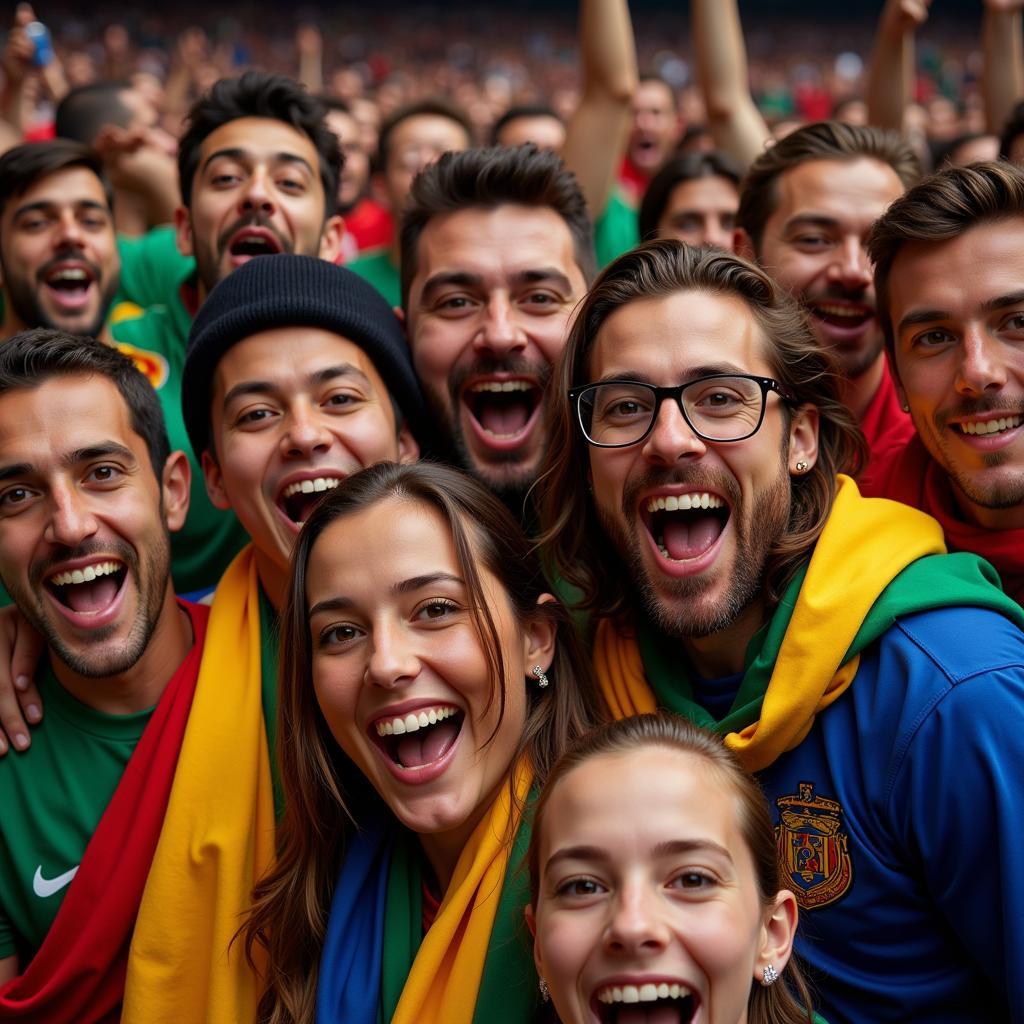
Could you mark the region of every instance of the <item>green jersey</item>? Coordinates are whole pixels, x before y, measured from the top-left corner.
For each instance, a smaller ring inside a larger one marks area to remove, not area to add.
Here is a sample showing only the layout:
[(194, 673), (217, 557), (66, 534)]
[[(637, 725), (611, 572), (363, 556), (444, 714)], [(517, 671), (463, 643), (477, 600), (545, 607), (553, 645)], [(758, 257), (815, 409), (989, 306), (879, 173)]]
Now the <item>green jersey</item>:
[(111, 322), (116, 322), (117, 305), (130, 304), (138, 308), (133, 315), (155, 306), (178, 307), (187, 315), (180, 298), (180, 287), (194, 275), (195, 267), (194, 258), (182, 256), (177, 249), (175, 229), (168, 225), (155, 228), (139, 238), (118, 237), (118, 244), (121, 260), (120, 286), (112, 309)]
[(606, 266), (620, 255), (636, 246), (639, 242), (637, 211), (628, 204), (617, 188), (612, 191), (604, 211), (594, 224), (594, 236), (598, 270)]
[(401, 306), (401, 285), (399, 269), (392, 263), (389, 249), (383, 249), (372, 254), (360, 257), (347, 264), (347, 268), (362, 277), (375, 287), (392, 307)]
[(23, 968), (39, 948), (51, 926), (84, 853), (152, 713), (152, 709), (128, 715), (108, 715), (81, 704), (59, 684), (48, 665), (41, 669), (38, 684), (46, 712), (45, 723), (33, 731), (32, 746), (25, 752), (0, 759), (0, 931), (0, 959), (18, 953)]

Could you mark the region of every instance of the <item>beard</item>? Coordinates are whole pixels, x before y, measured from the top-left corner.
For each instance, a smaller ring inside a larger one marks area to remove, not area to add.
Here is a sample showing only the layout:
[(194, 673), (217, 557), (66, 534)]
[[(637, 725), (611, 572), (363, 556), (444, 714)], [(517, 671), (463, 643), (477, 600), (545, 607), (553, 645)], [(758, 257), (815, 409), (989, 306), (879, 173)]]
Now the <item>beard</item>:
[[(707, 637), (730, 627), (762, 592), (764, 573), (771, 548), (786, 531), (790, 517), (791, 491), (784, 451), (779, 474), (747, 507), (731, 474), (718, 470), (650, 472), (627, 484), (618, 517), (598, 508), (598, 517), (625, 564), (636, 598), (649, 620), (670, 637), (680, 639)], [(723, 495), (728, 500), (735, 541), (733, 565), (715, 565), (698, 575), (679, 579), (651, 572), (647, 530), (637, 514), (639, 493), (668, 484), (683, 484)], [(730, 578), (727, 588), (714, 600), (708, 593), (725, 574)]]
[[(194, 245), (197, 275), (207, 294), (226, 276), (221, 267), (222, 261), (232, 237), (244, 227), (261, 227), (274, 236), (282, 253), (292, 253), (296, 251), (293, 242), (280, 233), (260, 212), (246, 214), (238, 219), (219, 235), (212, 246), (197, 241)], [(319, 255), (316, 251), (307, 255)]]
[[(6, 263), (1, 267), (7, 300), (20, 321), (29, 329), (38, 327), (59, 330), (78, 336), (96, 338), (102, 330), (119, 284), (117, 275), (104, 284), (100, 268), (77, 253), (62, 253), (42, 267), (36, 275), (39, 286), (34, 288), (29, 280), (10, 270)], [(51, 263), (72, 258), (87, 263), (94, 279), (100, 287), (100, 298), (93, 319), (81, 325), (57, 321), (44, 309), (40, 299), (41, 282)]]

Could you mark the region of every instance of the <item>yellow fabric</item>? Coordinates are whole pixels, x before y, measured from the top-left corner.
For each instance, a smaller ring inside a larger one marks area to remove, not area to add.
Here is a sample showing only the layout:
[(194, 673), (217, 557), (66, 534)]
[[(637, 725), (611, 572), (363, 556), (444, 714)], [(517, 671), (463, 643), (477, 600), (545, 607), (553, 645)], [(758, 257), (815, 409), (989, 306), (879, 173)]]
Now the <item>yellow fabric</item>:
[[(946, 552), (941, 526), (930, 516), (900, 503), (862, 497), (852, 479), (840, 475), (838, 493), (830, 515), (816, 545), (764, 698), (760, 719), (740, 732), (728, 734), (724, 739), (750, 771), (760, 770), (805, 739), (817, 713), (836, 700), (852, 682), (860, 659), (840, 664), (871, 607), (897, 574), (918, 558)], [(616, 628), (607, 619), (598, 625), (594, 653), (598, 680), (616, 718), (656, 711), (655, 697), (648, 684), (635, 637)]]
[(246, 963), (242, 938), (231, 944), (250, 904), (253, 884), (270, 867), (274, 853), (274, 815), (269, 756), (262, 713), (259, 602), (255, 559), (250, 545), (230, 564), (215, 594), (194, 700), (170, 796), (168, 810), (146, 886), (130, 952), (122, 1020), (126, 1024), (247, 1024), (254, 1021), (259, 992), (257, 977)]
[(437, 916), (422, 941), (392, 1020), (392, 1024), (472, 1024), (491, 933), (507, 870), (513, 838), (519, 824), (519, 808), (525, 804), (532, 780), (532, 771), (521, 761), (514, 772), (515, 804), (507, 785), (503, 785), (490, 810), (474, 831), (461, 854)]

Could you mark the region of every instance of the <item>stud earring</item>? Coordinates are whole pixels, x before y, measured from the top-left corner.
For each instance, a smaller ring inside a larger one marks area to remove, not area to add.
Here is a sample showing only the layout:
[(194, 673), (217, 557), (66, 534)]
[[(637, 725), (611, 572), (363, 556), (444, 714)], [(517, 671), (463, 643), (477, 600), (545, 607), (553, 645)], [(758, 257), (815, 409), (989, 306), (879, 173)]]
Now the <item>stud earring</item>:
[(901, 406), (902, 410), (906, 413), (910, 412), (909, 404), (904, 404)]
[(549, 684), (549, 679), (540, 665), (535, 665), (532, 670), (532, 674), (537, 678), (539, 688), (547, 688)]
[(795, 468), (796, 472), (800, 473), (804, 473), (808, 469), (808, 465), (805, 461), (801, 460), (795, 464)]
[(544, 978), (539, 978), (539, 989), (542, 1001), (546, 1003), (550, 1000), (550, 993), (548, 984)]
[(767, 987), (771, 986), (777, 981), (780, 976), (772, 964), (767, 964), (763, 970), (763, 985)]

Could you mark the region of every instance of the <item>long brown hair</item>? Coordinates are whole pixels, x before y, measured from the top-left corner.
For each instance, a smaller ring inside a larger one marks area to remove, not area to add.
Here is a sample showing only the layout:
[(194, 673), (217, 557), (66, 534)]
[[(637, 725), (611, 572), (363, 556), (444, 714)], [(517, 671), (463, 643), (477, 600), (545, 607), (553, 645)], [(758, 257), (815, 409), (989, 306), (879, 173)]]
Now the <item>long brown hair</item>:
[(313, 1021), (319, 963), (336, 877), (362, 808), (372, 799), (370, 786), (339, 749), (316, 702), (312, 682), (312, 654), (306, 586), (311, 550), (328, 525), (395, 497), (420, 502), (439, 512), (449, 527), (473, 617), (490, 668), (493, 697), (504, 714), (507, 677), (496, 625), (485, 597), (480, 567), (499, 580), (519, 622), (543, 616), (556, 626), (556, 645), (548, 689), (529, 686), (527, 719), (519, 751), (528, 755), (537, 780), (542, 781), (561, 752), (597, 721), (604, 707), (590, 673), (589, 662), (564, 607), (554, 602), (536, 603), (548, 589), (535, 554), (512, 515), (485, 487), (457, 470), (427, 463), (408, 465), (381, 463), (350, 478), (315, 508), (296, 542), (290, 589), (283, 616), (277, 754), (287, 808), (278, 831), (277, 866), (256, 886), (253, 911), (245, 930), (248, 955), (256, 942), (268, 948), (270, 966), (266, 992), (259, 1007), (259, 1020), (277, 1024)]
[(832, 356), (818, 345), (802, 310), (760, 268), (736, 256), (710, 249), (698, 249), (666, 238), (645, 243), (616, 260), (600, 276), (576, 313), (563, 356), (552, 382), (557, 400), (549, 402), (547, 429), (548, 449), (539, 473), (538, 498), (542, 528), (540, 541), (555, 571), (580, 590), (580, 607), (601, 617), (626, 614), (632, 601), (628, 573), (615, 565), (589, 493), (589, 453), (566, 394), (571, 388), (588, 383), (590, 354), (600, 328), (614, 311), (634, 301), (692, 290), (735, 296), (745, 302), (765, 338), (768, 362), (775, 377), (795, 393), (797, 405), (813, 405), (819, 412), (819, 448), (817, 461), (809, 471), (792, 479), (791, 508), (787, 529), (772, 547), (765, 568), (765, 590), (771, 602), (778, 599), (817, 539), (832, 508), (840, 472), (855, 473), (864, 461), (866, 445), (850, 413), (839, 399), (839, 377)]
[[(537, 803), (527, 859), (530, 873), (531, 905), (536, 909), (540, 882), (540, 839), (544, 826), (546, 809), (557, 786), (574, 768), (599, 756), (629, 753), (654, 747), (668, 749), (700, 758), (715, 770), (738, 799), (740, 832), (752, 856), (761, 904), (766, 908), (780, 891), (780, 871), (775, 838), (765, 797), (756, 781), (716, 736), (675, 715), (659, 714), (625, 718), (594, 730), (572, 745), (550, 772), (544, 789)], [(776, 984), (770, 986), (752, 985), (748, 1003), (748, 1024), (811, 1024), (813, 1020), (810, 993), (795, 960), (791, 957)], [(628, 829), (628, 821), (621, 826)]]

